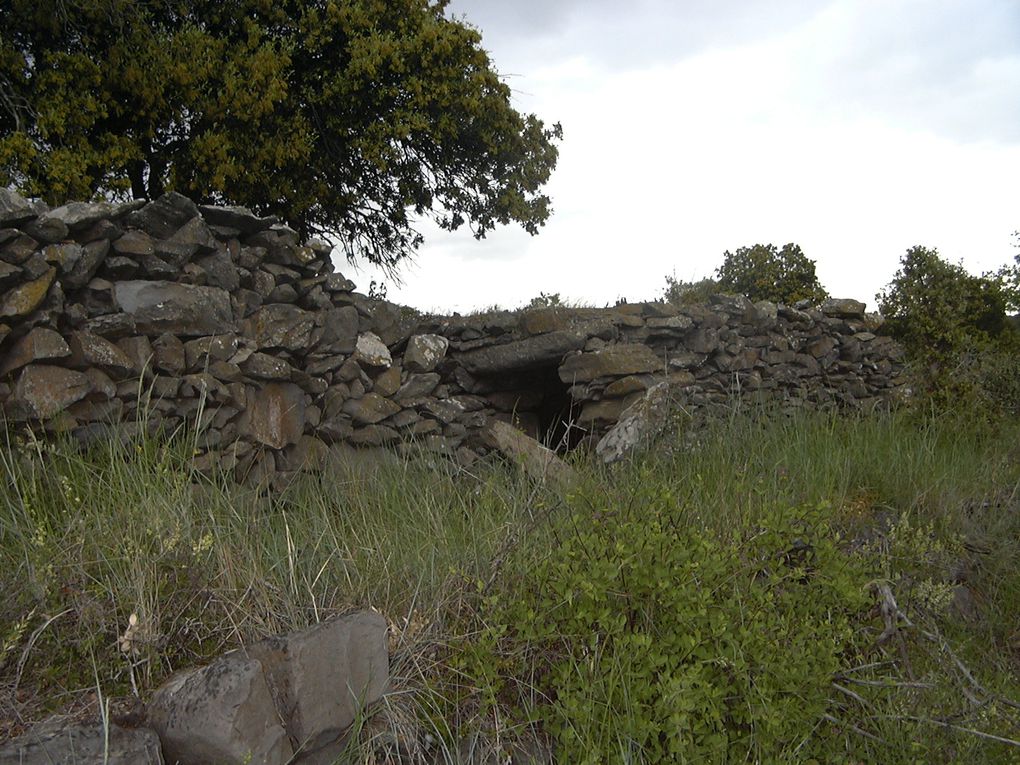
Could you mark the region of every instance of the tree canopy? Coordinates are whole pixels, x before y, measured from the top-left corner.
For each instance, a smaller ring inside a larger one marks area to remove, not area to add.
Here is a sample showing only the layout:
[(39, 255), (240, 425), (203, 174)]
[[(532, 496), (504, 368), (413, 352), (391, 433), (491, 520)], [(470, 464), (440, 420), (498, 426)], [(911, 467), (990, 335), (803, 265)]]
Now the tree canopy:
[(0, 182), (53, 203), (99, 196), (155, 197), (170, 188), (202, 201), (243, 204), (262, 214), (276, 214), (306, 232), (324, 235), (343, 245), (348, 252), (391, 267), (422, 243), (414, 221), (429, 216), (450, 231), (467, 224), (479, 238), (498, 224), (516, 222), (534, 234), (550, 214), (550, 199), (541, 192), (556, 163), (560, 127), (514, 109), (509, 88), (495, 70), (474, 27), (445, 16), (445, 0), (8, 0), (0, 5)]
[(807, 257), (798, 245), (789, 242), (780, 250), (772, 244), (738, 248), (735, 252), (725, 251), (723, 264), (716, 270), (720, 290), (746, 295), (753, 300), (768, 300), (780, 303), (791, 304), (805, 299), (820, 301), (828, 295), (815, 274), (815, 262)]

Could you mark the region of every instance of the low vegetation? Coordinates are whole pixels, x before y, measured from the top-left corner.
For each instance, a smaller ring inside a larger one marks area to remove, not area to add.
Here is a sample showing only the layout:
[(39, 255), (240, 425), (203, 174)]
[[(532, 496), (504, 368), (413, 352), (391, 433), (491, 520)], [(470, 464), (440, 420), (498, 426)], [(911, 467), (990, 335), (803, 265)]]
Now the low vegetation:
[(785, 419), (738, 411), (698, 428), (681, 418), (674, 431), (642, 455), (609, 470), (574, 454), (580, 480), (570, 493), (554, 492), (496, 461), (464, 470), (426, 454), (346, 459), (268, 498), (244, 487), (190, 472), (188, 438), (111, 440), (84, 451), (14, 433), (0, 454), (5, 487), (0, 513), (0, 736), (10, 735), (54, 710), (93, 711), (107, 700), (146, 695), (172, 671), (204, 660), (230, 647), (354, 608), (375, 607), (390, 620), (395, 693), (364, 725), (349, 761), (359, 762), (399, 742), (410, 761), (462, 762), (467, 744), (507, 750), (536, 741), (556, 749), (560, 762), (1012, 762), (1020, 735), (1020, 631), (1015, 618), (1020, 602), (1020, 456), (1016, 423), (910, 412), (863, 417), (811, 414)]

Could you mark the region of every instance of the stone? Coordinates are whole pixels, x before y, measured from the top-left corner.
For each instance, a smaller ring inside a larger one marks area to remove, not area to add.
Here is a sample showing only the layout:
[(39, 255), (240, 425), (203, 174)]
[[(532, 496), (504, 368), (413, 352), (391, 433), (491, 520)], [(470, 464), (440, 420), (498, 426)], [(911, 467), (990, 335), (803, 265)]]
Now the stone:
[(439, 385), (441, 378), (439, 374), (433, 373), (423, 373), (421, 374), (410, 374), (408, 378), (395, 394), (393, 398), (398, 402), (405, 402), (417, 399), (430, 394)]
[(547, 309), (527, 310), (521, 315), (520, 324), (522, 331), (529, 335), (536, 335), (568, 329), (570, 322), (567, 312), (561, 308), (545, 308)]
[(322, 468), (328, 458), (329, 448), (324, 442), (313, 436), (303, 435), (297, 443), (286, 448), (281, 454), (281, 469), (291, 471), (299, 471), (312, 472)]
[(152, 237), (143, 231), (134, 230), (127, 232), (112, 242), (112, 248), (117, 254), (127, 256), (134, 256), (153, 255), (155, 251), (154, 242)]
[(853, 319), (864, 319), (866, 306), (863, 302), (851, 299), (830, 298), (823, 301), (820, 307), (821, 312), (826, 316), (838, 318)]
[(125, 219), (126, 225), (139, 229), (158, 239), (167, 239), (189, 220), (199, 215), (199, 210), (191, 200), (177, 192), (169, 192), (139, 209), (128, 214)]
[(7, 353), (0, 366), (0, 376), (6, 375), (12, 371), (37, 361), (41, 361), (64, 358), (71, 355), (71, 350), (60, 334), (53, 330), (42, 327), (36, 327), (18, 341)]
[(562, 381), (569, 384), (588, 382), (597, 378), (628, 375), (664, 371), (666, 366), (665, 360), (661, 358), (648, 346), (639, 344), (618, 344), (596, 352), (583, 353), (568, 357), (559, 368), (559, 376)]
[(391, 355), (387, 347), (378, 336), (371, 332), (360, 334), (357, 341), (353, 358), (357, 361), (366, 366), (377, 368), (388, 368), (392, 363)]
[(475, 375), (494, 375), (510, 371), (547, 366), (558, 365), (569, 351), (582, 349), (587, 339), (585, 333), (572, 331), (557, 331), (499, 345), (479, 349), (460, 354), (457, 358), (467, 371)]
[(0, 226), (15, 226), (37, 218), (37, 211), (34, 205), (15, 191), (7, 188), (0, 188)]
[(282, 359), (268, 354), (256, 352), (241, 363), (240, 367), (244, 374), (252, 378), (268, 380), (290, 380), (295, 368)]
[(142, 207), (146, 204), (145, 200), (135, 200), (120, 204), (104, 202), (72, 202), (53, 209), (43, 215), (41, 219), (51, 219), (60, 220), (71, 232), (85, 230), (104, 220), (113, 220)]
[(197, 216), (191, 218), (176, 230), (167, 240), (187, 251), (193, 256), (197, 254), (207, 255), (217, 251), (219, 245), (205, 221), (201, 217)]
[(24, 317), (33, 312), (44, 300), (56, 275), (56, 268), (49, 267), (43, 275), (10, 290), (0, 300), (0, 319), (11, 317)]
[(510, 460), (518, 465), (529, 475), (536, 480), (543, 482), (549, 481), (563, 488), (575, 485), (578, 479), (575, 471), (552, 451), (510, 424), (493, 419), (485, 430), (485, 436), (490, 445)]
[(25, 233), (42, 243), (54, 243), (59, 242), (66, 238), (69, 232), (67, 225), (59, 219), (44, 215), (30, 222), (24, 226)]
[(304, 392), (296, 384), (273, 382), (256, 389), (252, 398), (241, 420), (241, 432), (258, 442), (275, 449), (281, 449), (288, 445), (297, 443), (303, 434), (306, 422)]
[(613, 382), (605, 388), (604, 395), (608, 397), (621, 397), (626, 396), (635, 392), (647, 390), (648, 386), (647, 378), (635, 376), (628, 376)]
[(617, 422), (600, 440), (596, 446), (596, 455), (606, 464), (617, 462), (637, 447), (646, 443), (663, 429), (669, 423), (669, 385), (664, 382), (653, 386), (638, 400), (630, 405), (620, 416)]
[(281, 723), (261, 662), (257, 659), (245, 657), (240, 650), (225, 655), (206, 667), (185, 671), (173, 677), (156, 691), (148, 706), (149, 724), (158, 732), (167, 761), (180, 765), (206, 765), (212, 763), (227, 765), (284, 765), (293, 757), (294, 751), (286, 731)]
[(86, 329), (93, 333), (109, 339), (115, 339), (135, 334), (136, 328), (134, 318), (128, 314), (121, 312), (94, 317), (86, 322)]
[(0, 260), (0, 288), (5, 289), (21, 280), (22, 270), (16, 266)]
[(625, 409), (641, 397), (641, 393), (635, 392), (624, 398), (604, 398), (598, 401), (585, 402), (577, 419), (577, 425), (587, 428), (592, 426), (599, 427), (615, 423)]
[(132, 372), (137, 376), (145, 375), (148, 379), (152, 374), (154, 353), (151, 343), (146, 336), (131, 336), (117, 340), (117, 347), (124, 352), (125, 356), (130, 360)]
[(263, 641), (246, 648), (247, 655), (261, 663), (280, 716), (296, 752), (313, 752), (334, 741), (350, 727), (363, 709), (379, 701), (389, 686), (389, 672), (387, 638), (388, 626), (384, 617), (375, 611), (363, 611), (322, 622), (301, 631)]
[(260, 349), (277, 348), (293, 351), (304, 351), (310, 346), (312, 333), (315, 327), (315, 314), (290, 304), (270, 304), (262, 306), (244, 322), (245, 335), (253, 338)]
[(345, 306), (326, 311), (322, 334), (316, 345), (317, 349), (335, 354), (349, 354), (354, 352), (357, 342), (360, 319), (357, 309), (352, 306)]
[(226, 251), (221, 251), (212, 255), (199, 259), (196, 264), (206, 271), (206, 282), (209, 286), (218, 287), (232, 293), (240, 287), (240, 276), (238, 270), (231, 260)]
[(212, 362), (230, 360), (237, 353), (239, 345), (239, 338), (234, 333), (204, 337), (189, 341), (184, 343), (186, 366), (190, 369), (200, 367)]
[(110, 243), (106, 238), (86, 243), (82, 248), (80, 256), (73, 265), (70, 272), (63, 277), (63, 284), (70, 289), (79, 289), (89, 283), (105, 260), (110, 248)]
[(234, 330), (228, 292), (216, 288), (196, 286), (163, 281), (122, 281), (114, 284), (114, 299), (120, 309), (132, 317), (139, 332), (154, 336), (167, 332), (180, 336), (197, 336), (228, 333)]
[(8, 402), (17, 408), (17, 413), (23, 415), (18, 419), (33, 418), (44, 420), (53, 417), (84, 397), (92, 390), (91, 380), (82, 373), (50, 365), (33, 364), (23, 368)]
[(187, 367), (185, 350), (183, 342), (174, 335), (169, 333), (164, 333), (153, 342), (154, 362), (155, 367), (172, 375), (182, 375)]
[(394, 365), (387, 369), (376, 377), (373, 382), (373, 391), (384, 397), (390, 397), (394, 395), (400, 387), (401, 383), (402, 369), (399, 365)]
[(215, 226), (223, 226), (235, 229), (243, 235), (251, 235), (268, 229), (273, 225), (279, 223), (279, 219), (275, 216), (259, 217), (246, 207), (238, 206), (224, 206), (200, 205), (198, 209), (206, 221)]
[(148, 728), (126, 728), (111, 722), (104, 726), (101, 722), (89, 724), (81, 723), (69, 717), (54, 717), (34, 727), (27, 733), (0, 746), (0, 765), (164, 765), (160, 742), (156, 733)]
[(449, 344), (446, 338), (439, 335), (429, 334), (431, 335), (414, 335), (409, 340), (404, 355), (404, 365), (412, 372), (429, 372), (433, 371), (446, 354)]
[(16, 265), (23, 263), (36, 252), (39, 243), (31, 237), (18, 231), (18, 236), (6, 243), (0, 252), (0, 256), (6, 262)]
[(369, 392), (359, 399), (349, 399), (344, 402), (342, 411), (350, 416), (356, 424), (375, 424), (395, 414), (401, 410), (400, 405), (374, 392)]
[(401, 439), (396, 430), (385, 425), (377, 424), (373, 424), (354, 430), (347, 440), (353, 445), (364, 447), (379, 447), (389, 445), (395, 443)]
[(75, 242), (60, 244), (53, 244), (49, 245), (43, 249), (42, 254), (46, 262), (57, 267), (60, 274), (66, 275), (72, 272), (75, 266), (82, 256), (83, 252), (83, 247)]

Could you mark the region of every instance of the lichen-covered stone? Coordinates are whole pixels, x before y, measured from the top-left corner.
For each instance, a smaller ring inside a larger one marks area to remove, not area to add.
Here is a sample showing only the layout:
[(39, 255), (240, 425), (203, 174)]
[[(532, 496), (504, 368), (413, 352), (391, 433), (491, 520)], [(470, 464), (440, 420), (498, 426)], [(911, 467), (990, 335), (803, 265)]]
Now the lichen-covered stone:
[(29, 315), (43, 302), (56, 276), (56, 268), (50, 267), (40, 276), (8, 291), (0, 301), (0, 318), (17, 318)]

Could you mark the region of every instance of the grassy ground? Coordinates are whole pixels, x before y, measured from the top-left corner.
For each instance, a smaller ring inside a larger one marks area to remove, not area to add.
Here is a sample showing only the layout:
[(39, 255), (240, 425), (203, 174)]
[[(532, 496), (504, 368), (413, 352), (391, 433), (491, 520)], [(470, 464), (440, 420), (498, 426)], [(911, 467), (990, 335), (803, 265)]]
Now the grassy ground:
[[(623, 512), (636, 529), (664, 518), (670, 537), (706, 545), (707, 563), (724, 561), (720, 581), (735, 582), (722, 603), (751, 603), (761, 590), (742, 552), (777, 515), (806, 509), (825, 524), (834, 556), (854, 561), (854, 579), (839, 573), (847, 598), (847, 629), (818, 696), (821, 705), (794, 745), (775, 748), (755, 720), (739, 726), (738, 735), (716, 720), (730, 761), (805, 761), (813, 745), (835, 762), (1017, 762), (1020, 686), (1020, 427), (958, 418), (804, 416), (768, 421), (735, 414), (689, 436), (674, 434), (643, 455), (609, 470), (574, 456), (582, 480), (574, 492), (557, 494), (497, 461), (463, 470), (437, 458), (345, 459), (271, 497), (187, 470), (188, 438), (102, 443), (86, 453), (12, 434), (0, 456), (0, 741), (53, 710), (92, 710), (104, 699), (146, 695), (174, 670), (203, 661), (231, 647), (355, 608), (378, 608), (392, 624), (391, 648), (396, 690), (384, 710), (365, 724), (362, 744), (351, 760), (364, 763), (379, 742), (429, 745), (431, 758), (457, 763), (468, 740), (505, 748), (531, 730), (591, 748), (591, 762), (654, 762), (654, 745), (622, 741), (611, 697), (581, 700), (604, 705), (601, 716), (564, 706), (570, 695), (554, 663), (570, 656), (564, 640), (551, 650), (507, 617), (506, 603), (541, 597), (566, 549), (599, 540), (599, 523), (578, 525), (575, 519)], [(640, 718), (644, 678), (633, 672), (613, 687), (628, 702), (626, 714)], [(788, 662), (795, 629), (780, 619), (772, 648), (777, 666)], [(665, 623), (662, 609), (639, 636), (660, 643), (684, 625)], [(817, 582), (799, 568), (809, 602)], [(810, 612), (824, 632), (837, 617)], [(630, 625), (612, 640), (636, 639)], [(579, 719), (603, 721), (581, 730)], [(753, 680), (764, 687), (767, 670)]]

